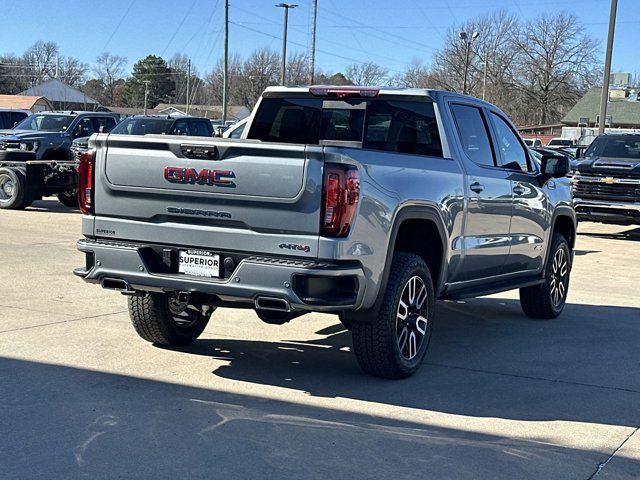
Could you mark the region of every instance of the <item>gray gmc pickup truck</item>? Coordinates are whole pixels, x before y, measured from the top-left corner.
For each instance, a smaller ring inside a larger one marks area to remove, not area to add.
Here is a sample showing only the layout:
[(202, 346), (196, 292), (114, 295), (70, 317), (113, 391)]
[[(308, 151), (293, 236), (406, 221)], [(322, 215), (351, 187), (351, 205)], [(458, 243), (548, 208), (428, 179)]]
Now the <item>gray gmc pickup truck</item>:
[(417, 371), (426, 353), (433, 327), (435, 300), (464, 298), (520, 288), (521, 308), (531, 317), (549, 319), (560, 315), (567, 296), (576, 230), (566, 157), (543, 156), (538, 166), (505, 114), (491, 104), (458, 94), (433, 90), (325, 86), (266, 89), (240, 140), (189, 137), (93, 135), (79, 166), (79, 200), (83, 214), (83, 239), (77, 243), (87, 260), (75, 273), (86, 281), (127, 294), (131, 321), (140, 337), (155, 344), (176, 346), (191, 343), (201, 334), (216, 307), (252, 308), (264, 322), (281, 324), (308, 312), (334, 312), (352, 333), (354, 354), (365, 372), (387, 378), (403, 378)]

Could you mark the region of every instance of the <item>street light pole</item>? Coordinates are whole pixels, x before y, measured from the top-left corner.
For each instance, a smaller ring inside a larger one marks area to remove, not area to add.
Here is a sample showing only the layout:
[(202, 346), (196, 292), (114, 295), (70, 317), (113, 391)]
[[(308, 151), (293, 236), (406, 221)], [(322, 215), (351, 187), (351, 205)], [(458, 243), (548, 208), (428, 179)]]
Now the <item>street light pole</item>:
[(605, 132), (607, 104), (609, 93), (608, 94), (610, 79), (611, 63), (613, 43), (614, 39), (615, 27), (617, 8), (617, 0), (611, 0), (611, 5), (606, 53), (604, 71), (604, 75), (602, 88), (599, 121), (599, 135)]
[(288, 10), (296, 7), (299, 5), (295, 4), (280, 3), (275, 6), (284, 9), (283, 43), (282, 47), (281, 70), (281, 85), (285, 85), (286, 65), (286, 48), (287, 40), (288, 18)]
[(488, 59), (488, 52), (485, 52), (484, 67), (483, 79), (482, 100), (486, 100), (486, 89), (487, 79)]
[(470, 62), (471, 45), (475, 39), (479, 36), (479, 32), (476, 31), (472, 33), (471, 37), (468, 36), (467, 32), (460, 32), (459, 36), (465, 43), (465, 59), (463, 85), (463, 94), (467, 94), (467, 82), (468, 70)]
[(147, 115), (147, 102), (149, 90), (149, 85), (150, 81), (148, 80), (144, 80), (143, 83), (145, 84), (144, 101), (144, 115)]

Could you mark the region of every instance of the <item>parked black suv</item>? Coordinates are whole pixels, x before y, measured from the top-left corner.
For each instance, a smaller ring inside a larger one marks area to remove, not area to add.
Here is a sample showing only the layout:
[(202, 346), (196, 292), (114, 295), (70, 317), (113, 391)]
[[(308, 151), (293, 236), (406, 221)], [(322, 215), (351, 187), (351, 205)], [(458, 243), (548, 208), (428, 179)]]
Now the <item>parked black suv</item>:
[(209, 137), (213, 136), (214, 131), (210, 121), (206, 118), (190, 117), (150, 116), (132, 116), (122, 121), (112, 132), (116, 134), (135, 135), (158, 134), (174, 135), (197, 136), (202, 136)]
[[(113, 129), (111, 133), (127, 135), (137, 135), (156, 134), (177, 135), (200, 136), (210, 137), (214, 135), (214, 129), (210, 120), (205, 118), (193, 117), (179, 117), (148, 115), (135, 115), (124, 120)], [(73, 158), (79, 160), (81, 154), (88, 149), (89, 136), (74, 139), (71, 149)]]
[(575, 209), (579, 220), (621, 224), (640, 224), (640, 134), (617, 134), (608, 133), (598, 136), (584, 153), (584, 157), (574, 162), (573, 189)]

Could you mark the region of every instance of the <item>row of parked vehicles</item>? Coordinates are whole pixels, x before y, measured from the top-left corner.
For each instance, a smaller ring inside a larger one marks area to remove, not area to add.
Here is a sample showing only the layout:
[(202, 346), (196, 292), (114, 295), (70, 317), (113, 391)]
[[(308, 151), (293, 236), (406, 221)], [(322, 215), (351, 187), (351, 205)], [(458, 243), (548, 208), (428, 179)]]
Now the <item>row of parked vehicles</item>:
[(152, 134), (211, 137), (218, 135), (235, 137), (241, 134), (244, 123), (231, 124), (222, 132), (219, 125), (207, 118), (160, 116), (132, 116), (120, 121), (119, 114), (107, 112), (44, 112), (33, 114), (26, 110), (0, 110), (0, 207), (6, 209), (21, 209), (46, 196), (56, 195), (64, 205), (77, 207), (77, 163), (80, 155), (87, 147), (88, 138), (93, 134), (110, 132), (125, 135), (143, 135)]

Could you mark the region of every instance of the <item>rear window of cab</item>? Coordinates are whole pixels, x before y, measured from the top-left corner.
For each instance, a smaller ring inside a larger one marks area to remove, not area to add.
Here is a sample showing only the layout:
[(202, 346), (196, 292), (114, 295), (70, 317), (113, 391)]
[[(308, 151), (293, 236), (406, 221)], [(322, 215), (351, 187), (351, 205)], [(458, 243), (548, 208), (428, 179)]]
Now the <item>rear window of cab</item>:
[(319, 98), (276, 98), (262, 99), (252, 123), (248, 138), (269, 142), (308, 144), (319, 144), (323, 142), (351, 142), (345, 146), (360, 146), (367, 149), (440, 157), (443, 155), (433, 104), (429, 101), (411, 101), (403, 100), (351, 98), (338, 100), (330, 100)]

